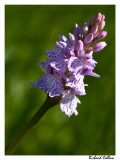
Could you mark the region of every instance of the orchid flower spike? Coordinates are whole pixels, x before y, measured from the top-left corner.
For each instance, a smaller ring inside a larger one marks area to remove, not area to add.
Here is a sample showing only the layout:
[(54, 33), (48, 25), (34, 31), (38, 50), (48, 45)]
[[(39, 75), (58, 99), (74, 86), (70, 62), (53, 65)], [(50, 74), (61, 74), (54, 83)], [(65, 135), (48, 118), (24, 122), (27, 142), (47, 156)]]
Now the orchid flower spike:
[(84, 84), (84, 77), (87, 75), (97, 77), (99, 77), (99, 75), (93, 72), (94, 69), (97, 63), (93, 58), (93, 52), (98, 52), (102, 50), (106, 45), (106, 42), (102, 42), (96, 43), (98, 39), (99, 40), (103, 39), (107, 35), (107, 31), (100, 31), (104, 28), (105, 24), (105, 16), (100, 13), (98, 13), (95, 17), (91, 17), (89, 21), (88, 22), (83, 24), (81, 30), (78, 24), (75, 24), (74, 30), (73, 33), (69, 33), (69, 36), (70, 42), (64, 35), (62, 36), (59, 35), (59, 42), (56, 42), (55, 47), (55, 49), (46, 51), (46, 55), (48, 56), (47, 62), (44, 62), (40, 63), (40, 67), (45, 71), (45, 75), (42, 76), (39, 80), (35, 82), (30, 84), (35, 86), (35, 87), (45, 91), (45, 93), (49, 94), (50, 97), (61, 96), (62, 96), (62, 98), (60, 102), (60, 107), (63, 113), (64, 111), (66, 115), (70, 116), (74, 113), (76, 115), (78, 114), (77, 109), (77, 105), (81, 101), (77, 98), (76, 94), (81, 96), (86, 94), (85, 89), (86, 84)]

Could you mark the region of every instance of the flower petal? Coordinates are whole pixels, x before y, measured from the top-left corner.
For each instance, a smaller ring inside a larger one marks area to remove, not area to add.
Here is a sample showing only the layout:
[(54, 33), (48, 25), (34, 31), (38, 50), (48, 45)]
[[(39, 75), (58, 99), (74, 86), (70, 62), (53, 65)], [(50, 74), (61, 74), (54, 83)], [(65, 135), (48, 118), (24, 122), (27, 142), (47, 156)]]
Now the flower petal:
[(90, 75), (96, 77), (101, 77), (99, 75), (93, 72), (92, 72), (94, 68), (93, 66), (85, 65), (84, 65), (81, 70), (78, 71), (78, 74), (83, 75)]
[(67, 59), (58, 59), (50, 63), (51, 66), (57, 70), (63, 72), (61, 73), (65, 73), (67, 69), (68, 61)]
[(79, 77), (74, 76), (76, 75), (71, 75), (73, 76), (70, 76), (66, 84), (66, 86), (68, 86), (72, 88), (71, 92), (75, 94), (83, 95), (87, 94), (85, 92), (85, 86), (86, 86), (83, 81), (84, 77), (85, 76), (79, 75)]
[(68, 39), (63, 35), (64, 36), (59, 35), (60, 42), (61, 41), (66, 43), (68, 47), (70, 47), (70, 43)]
[(48, 50), (46, 51), (46, 55), (50, 58), (64, 58), (64, 52), (63, 54), (62, 49), (58, 48), (54, 49), (56, 50)]
[(41, 79), (38, 80), (38, 82), (31, 83), (31, 85), (35, 85), (37, 89), (38, 88), (39, 88), (45, 91), (45, 93), (49, 93), (50, 98), (51, 97), (58, 96), (63, 92), (63, 89), (64, 91), (61, 78), (53, 76), (54, 75), (48, 74), (47, 75), (43, 75), (41, 78)]
[(74, 113), (76, 116), (78, 113), (76, 109), (77, 107), (77, 103), (80, 103), (79, 99), (73, 94), (69, 94), (71, 95), (68, 95), (64, 97), (63, 98), (60, 103), (61, 110), (64, 112), (65, 112), (66, 115), (70, 116)]
[(46, 68), (47, 62), (39, 62), (39, 65), (41, 69), (45, 72), (46, 72), (46, 70), (47, 66)]
[(72, 56), (69, 60), (68, 65), (69, 70), (72, 72), (76, 72), (82, 67), (83, 63), (81, 60), (81, 58), (73, 57)]

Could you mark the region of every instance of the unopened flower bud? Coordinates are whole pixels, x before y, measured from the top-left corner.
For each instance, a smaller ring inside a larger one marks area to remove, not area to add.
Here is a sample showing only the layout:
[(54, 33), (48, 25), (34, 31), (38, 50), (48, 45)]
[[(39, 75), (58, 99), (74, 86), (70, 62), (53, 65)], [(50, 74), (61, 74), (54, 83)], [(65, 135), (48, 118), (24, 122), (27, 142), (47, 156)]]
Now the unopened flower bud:
[(98, 30), (98, 25), (96, 25), (91, 28), (91, 32), (94, 34), (96, 34)]
[(93, 39), (93, 35), (94, 34), (90, 33), (85, 37), (84, 42), (85, 43), (90, 43)]
[(106, 31), (104, 31), (100, 32), (97, 36), (97, 40), (102, 40), (104, 38), (106, 38), (104, 37), (108, 34), (107, 33)]
[(94, 51), (97, 52), (101, 50), (107, 45), (106, 42), (100, 42), (96, 44), (95, 45), (93, 48)]
[(95, 21), (95, 17), (93, 16), (92, 16), (89, 21), (88, 24), (89, 27), (92, 27), (93, 26)]
[(104, 21), (105, 19), (105, 15), (102, 15), (101, 21)]
[(75, 42), (75, 38), (73, 34), (69, 33), (69, 37), (71, 44), (74, 44)]
[(80, 40), (79, 39), (76, 43), (75, 48), (77, 51), (84, 49), (83, 48), (83, 42)]
[(101, 13), (98, 13), (95, 18), (95, 24), (99, 23), (101, 21), (102, 15)]
[(81, 30), (78, 24), (75, 24), (74, 33), (73, 31), (74, 36), (78, 37), (81, 32)]
[(84, 23), (82, 27), (82, 33), (85, 34), (88, 32), (88, 24), (86, 23)]
[(99, 24), (99, 30), (102, 30), (103, 29), (105, 25), (105, 21), (101, 21)]

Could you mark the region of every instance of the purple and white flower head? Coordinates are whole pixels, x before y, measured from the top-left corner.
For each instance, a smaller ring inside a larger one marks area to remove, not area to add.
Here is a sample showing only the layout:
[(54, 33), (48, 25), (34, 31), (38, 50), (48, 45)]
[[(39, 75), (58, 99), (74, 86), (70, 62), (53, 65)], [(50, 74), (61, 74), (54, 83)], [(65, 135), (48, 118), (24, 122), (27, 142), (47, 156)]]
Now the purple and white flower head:
[(62, 36), (59, 35), (59, 42), (56, 42), (55, 47), (55, 49), (46, 51), (46, 56), (47, 54), (48, 58), (46, 62), (42, 62), (41, 61), (40, 66), (46, 74), (41, 77), (37, 82), (31, 83), (29, 84), (37, 86), (35, 88), (39, 88), (49, 94), (50, 97), (61, 96), (62, 96), (62, 100), (60, 101), (60, 105), (61, 109), (66, 115), (70, 116), (74, 113), (76, 115), (78, 114), (77, 109), (76, 111), (77, 105), (80, 102), (76, 95), (84, 95), (86, 94), (85, 90), (85, 86), (88, 84), (84, 84), (84, 76), (87, 75), (93, 76), (95, 77), (99, 77), (99, 75), (93, 72), (94, 69), (97, 63), (93, 58), (93, 52), (98, 52), (102, 50), (106, 45), (106, 42), (102, 42), (96, 43), (98, 40), (102, 40), (107, 35), (107, 31), (102, 31), (105, 25), (105, 16), (100, 13), (98, 13), (95, 17), (91, 17), (88, 23), (84, 23), (81, 30), (78, 24), (75, 24), (75, 27), (73, 33), (69, 33), (69, 41), (64, 35)]

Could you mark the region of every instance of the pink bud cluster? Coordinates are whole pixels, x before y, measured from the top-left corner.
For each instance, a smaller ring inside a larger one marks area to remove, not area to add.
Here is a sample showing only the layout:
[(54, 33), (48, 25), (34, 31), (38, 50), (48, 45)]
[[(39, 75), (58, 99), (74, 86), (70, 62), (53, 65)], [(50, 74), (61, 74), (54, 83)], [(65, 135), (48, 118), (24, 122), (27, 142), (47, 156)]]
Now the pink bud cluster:
[[(106, 42), (102, 41), (104, 42), (100, 42), (96, 44), (95, 43), (99, 40), (100, 40), (104, 39), (107, 34), (107, 32), (106, 31), (102, 31), (103, 27), (104, 29), (105, 23), (105, 16), (100, 13), (99, 13), (95, 16), (97, 17), (91, 17), (88, 23), (84, 23), (82, 27), (82, 31), (80, 28), (77, 23), (76, 25), (75, 23), (74, 34), (75, 38), (77, 42), (76, 43), (75, 49), (78, 51), (79, 50), (84, 50), (86, 54), (87, 53), (90, 53), (92, 51), (97, 52), (101, 50), (106, 46)], [(89, 46), (92, 45), (92, 47)]]

